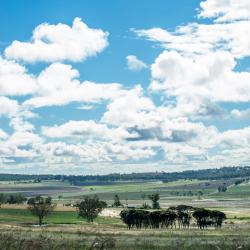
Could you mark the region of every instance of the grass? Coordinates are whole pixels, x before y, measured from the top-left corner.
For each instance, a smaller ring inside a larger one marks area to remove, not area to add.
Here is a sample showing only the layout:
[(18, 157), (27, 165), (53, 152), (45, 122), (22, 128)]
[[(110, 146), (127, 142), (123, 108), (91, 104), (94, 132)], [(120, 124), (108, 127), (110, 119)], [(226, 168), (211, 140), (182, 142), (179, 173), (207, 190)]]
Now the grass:
[[(61, 224), (68, 223), (79, 223), (85, 221), (82, 219), (76, 217), (78, 216), (77, 212), (73, 211), (54, 211), (49, 218), (45, 219), (44, 222), (49, 223), (63, 223)], [(18, 218), (23, 219), (37, 220), (37, 217), (32, 216), (31, 214), (28, 210), (20, 209), (3, 209), (3, 207), (0, 211), (0, 215), (1, 215)], [(106, 223), (110, 224), (111, 223), (116, 223), (120, 222), (120, 219), (116, 218), (108, 219), (99, 217), (94, 220), (94, 222), (101, 223)], [(3, 217), (0, 217), (0, 221), (1, 221)], [(12, 219), (15, 220), (17, 219)]]
[(0, 218), (0, 222), (20, 222), (20, 220), (11, 218), (1, 217)]
[(102, 230), (96, 231), (97, 227), (84, 227), (77, 225), (68, 227), (62, 226), (49, 226), (41, 228), (27, 227), (16, 229), (14, 227), (10, 229), (0, 228), (0, 241), (1, 249), (57, 249), (94, 249), (90, 247), (95, 245), (95, 249), (134, 250), (152, 250), (156, 249), (173, 250), (209, 250), (222, 249), (233, 250), (237, 249), (246, 250), (250, 248), (250, 228), (244, 228), (239, 229), (205, 230), (165, 230), (161, 229), (157, 230), (127, 230), (116, 228), (107, 228), (107, 230)]

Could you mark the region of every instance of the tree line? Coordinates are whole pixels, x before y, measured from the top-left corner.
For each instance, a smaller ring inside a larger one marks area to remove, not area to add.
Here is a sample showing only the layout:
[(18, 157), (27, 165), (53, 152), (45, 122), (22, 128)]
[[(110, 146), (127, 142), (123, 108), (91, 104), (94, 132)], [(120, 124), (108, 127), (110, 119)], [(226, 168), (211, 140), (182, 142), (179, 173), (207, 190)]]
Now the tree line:
[(122, 220), (127, 226), (128, 229), (132, 229), (134, 228), (138, 229), (145, 228), (157, 229), (162, 228), (174, 228), (178, 227), (179, 229), (184, 228), (189, 228), (190, 226), (191, 219), (194, 218), (199, 229), (203, 229), (208, 227), (206, 226), (214, 226), (216, 230), (217, 228), (221, 228), (223, 222), (226, 218), (226, 214), (218, 210), (210, 210), (202, 208), (196, 208), (191, 206), (183, 205), (179, 205), (177, 206), (170, 206), (167, 210), (157, 211), (152, 212), (138, 209), (132, 209), (130, 210), (126, 209), (121, 211), (120, 216)]
[(26, 200), (27, 202), (27, 198), (21, 194), (11, 194), (10, 196), (6, 195), (3, 193), (1, 193), (0, 196), (0, 204), (6, 204), (4, 203), (13, 204), (21, 204), (25, 202)]
[(36, 175), (14, 174), (0, 174), (0, 181), (10, 181), (33, 180), (47, 180), (49, 179), (54, 180), (67, 181), (72, 184), (78, 185), (83, 182), (101, 182), (124, 181), (147, 180), (161, 180), (166, 183), (169, 182), (176, 181), (180, 179), (185, 179), (212, 180), (216, 180), (236, 178), (245, 178), (245, 176), (250, 176), (250, 166), (236, 166), (232, 167), (224, 167), (216, 169), (189, 170), (186, 171), (167, 173), (163, 171), (154, 173), (133, 173), (129, 174), (111, 173), (107, 175), (44, 175)]

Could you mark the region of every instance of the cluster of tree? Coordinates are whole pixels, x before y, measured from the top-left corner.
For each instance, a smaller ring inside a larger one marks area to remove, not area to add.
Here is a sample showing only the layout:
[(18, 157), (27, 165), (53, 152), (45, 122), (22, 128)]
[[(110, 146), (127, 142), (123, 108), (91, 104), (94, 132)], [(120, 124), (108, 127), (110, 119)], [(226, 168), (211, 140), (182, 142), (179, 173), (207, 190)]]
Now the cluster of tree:
[(226, 192), (227, 191), (227, 187), (225, 186), (219, 186), (218, 189), (219, 192)]
[(249, 181), (249, 178), (245, 178), (247, 179), (243, 179), (237, 180), (235, 181), (235, 185), (238, 185), (246, 181)]
[(6, 195), (3, 193), (1, 193), (0, 196), (0, 203), (3, 204), (7, 203), (12, 204), (21, 204), (25, 202), (26, 200), (27, 202), (27, 198), (21, 194), (11, 194), (10, 196)]
[(93, 221), (104, 208), (105, 208), (106, 204), (105, 202), (96, 197), (91, 198), (88, 196), (84, 196), (84, 199), (81, 201), (77, 202), (76, 209), (78, 213), (78, 218), (82, 218), (87, 220), (89, 222), (93, 222)]
[(129, 210), (126, 209), (121, 211), (120, 216), (122, 220), (127, 226), (128, 229), (135, 228), (139, 229), (144, 228), (149, 228), (156, 229), (165, 227), (167, 228), (172, 227), (170, 228), (176, 227), (177, 223), (179, 228), (189, 228), (192, 217), (196, 220), (196, 224), (200, 229), (204, 229), (205, 227), (213, 225), (216, 228), (220, 228), (223, 222), (226, 218), (226, 216), (223, 212), (216, 210), (211, 211), (203, 208), (195, 208), (191, 206), (181, 205), (177, 206), (170, 206), (167, 210), (159, 211), (155, 211), (151, 212), (143, 210), (137, 210), (133, 209)]

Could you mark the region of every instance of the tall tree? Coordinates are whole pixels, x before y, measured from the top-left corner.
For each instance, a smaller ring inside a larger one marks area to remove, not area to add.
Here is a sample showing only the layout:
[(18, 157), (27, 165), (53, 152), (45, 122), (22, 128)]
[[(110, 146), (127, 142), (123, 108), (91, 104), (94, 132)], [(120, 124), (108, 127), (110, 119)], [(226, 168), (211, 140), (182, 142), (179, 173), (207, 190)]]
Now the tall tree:
[(215, 227), (216, 228), (221, 228), (222, 224), (222, 223), (226, 218), (227, 220), (226, 214), (222, 212), (217, 210), (214, 210), (210, 212), (210, 216), (213, 222), (213, 224)]
[(80, 217), (87, 220), (87, 222), (93, 222), (93, 221), (104, 208), (105, 206), (103, 202), (98, 198), (91, 198), (88, 196), (84, 196), (84, 199), (81, 201), (77, 202), (76, 209), (78, 213), (78, 217)]
[(141, 197), (143, 200), (146, 198), (146, 194), (142, 194)]
[(160, 205), (158, 201), (160, 199), (159, 194), (160, 193), (154, 193), (156, 194), (148, 195), (148, 198), (152, 201), (152, 205), (153, 209), (160, 209)]
[(36, 196), (36, 197), (29, 199), (27, 210), (30, 211), (33, 216), (38, 217), (39, 221), (39, 224), (41, 227), (43, 219), (51, 215), (51, 214), (54, 210), (56, 206), (56, 204), (53, 204), (51, 201), (50, 197), (44, 199), (44, 198), (40, 196)]
[(123, 205), (121, 204), (119, 196), (116, 194), (114, 198), (114, 204), (112, 204), (116, 207)]

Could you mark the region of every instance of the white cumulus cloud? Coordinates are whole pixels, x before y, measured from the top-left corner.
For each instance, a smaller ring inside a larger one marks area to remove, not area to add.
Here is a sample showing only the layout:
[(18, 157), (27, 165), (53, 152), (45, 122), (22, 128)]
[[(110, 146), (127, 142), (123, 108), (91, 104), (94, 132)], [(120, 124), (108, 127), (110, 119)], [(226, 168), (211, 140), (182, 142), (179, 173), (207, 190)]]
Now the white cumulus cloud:
[(37, 87), (36, 81), (34, 76), (32, 75), (27, 73), (27, 69), (23, 66), (20, 65), (13, 60), (9, 60), (3, 59), (0, 55), (0, 95), (9, 95), (13, 96), (18, 95), (23, 95), (32, 94), (36, 91)]
[(75, 62), (83, 61), (85, 59), (90, 56), (94, 56), (108, 46), (107, 35), (108, 37), (108, 32), (104, 32), (100, 29), (91, 29), (86, 24), (81, 21), (81, 18), (75, 18), (72, 27), (64, 24), (51, 25), (47, 23), (44, 23), (36, 27), (31, 38), (31, 42), (26, 42), (14, 41), (10, 46), (5, 49), (5, 56), (9, 59), (21, 60), (33, 63), (37, 61), (41, 61), (50, 62), (68, 60)]
[(249, 83), (250, 79), (250, 72), (234, 72), (234, 68), (236, 63), (232, 55), (228, 52), (220, 51), (202, 56), (200, 56), (195, 59), (187, 58), (174, 51), (170, 52), (164, 51), (155, 61), (151, 68), (153, 80), (150, 85), (150, 89), (154, 91), (164, 90), (167, 96), (171, 96), (194, 99), (199, 98), (216, 102), (222, 101), (223, 102), (237, 102), (239, 101), (246, 102), (250, 101), (250, 87)]
[(80, 102), (89, 102), (94, 103), (98, 102), (102, 99), (108, 100), (120, 95), (123, 91), (120, 89), (121, 85), (116, 83), (108, 84), (99, 84), (87, 81), (81, 82), (75, 78), (79, 77), (79, 73), (76, 69), (72, 69), (72, 65), (67, 65), (57, 62), (52, 64), (40, 73), (37, 79), (38, 87), (37, 91), (34, 96), (30, 99), (25, 101), (23, 104), (24, 107), (32, 107), (36, 108), (46, 106), (60, 105), (64, 105), (68, 104), (73, 101)]
[(250, 117), (250, 109), (240, 111), (236, 109), (235, 109), (231, 111), (231, 116), (232, 116), (236, 119), (249, 119)]

